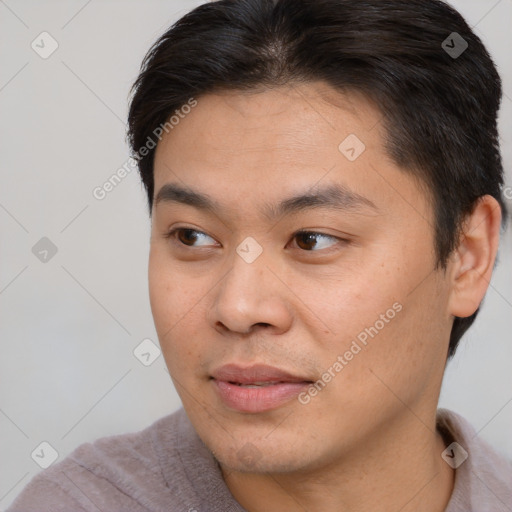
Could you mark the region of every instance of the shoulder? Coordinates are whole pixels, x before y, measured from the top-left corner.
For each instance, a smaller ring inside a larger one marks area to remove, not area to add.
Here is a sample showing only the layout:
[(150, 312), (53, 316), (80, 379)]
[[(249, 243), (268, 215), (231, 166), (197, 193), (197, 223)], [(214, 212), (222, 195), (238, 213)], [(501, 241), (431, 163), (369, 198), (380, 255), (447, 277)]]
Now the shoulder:
[(443, 453), (443, 457), (455, 470), (455, 484), (447, 512), (456, 512), (470, 510), (478, 510), (509, 511), (512, 507), (512, 461), (500, 454), (484, 440), (480, 436), (466, 419), (452, 411), (439, 409), (437, 419), (438, 427), (447, 441), (447, 449)]
[[(171, 492), (167, 480), (174, 472), (178, 478), (183, 469), (180, 465), (180, 458), (177, 454), (177, 448), (183, 435), (191, 436), (190, 425), (183, 409), (158, 420), (145, 429), (137, 432), (101, 438), (91, 443), (86, 443), (78, 447), (65, 459), (36, 475), (29, 483), (8, 510), (8, 512), (53, 511), (82, 511), (113, 510), (146, 511), (169, 510), (168, 506), (179, 498)], [(167, 468), (167, 479), (162, 470), (162, 460)]]

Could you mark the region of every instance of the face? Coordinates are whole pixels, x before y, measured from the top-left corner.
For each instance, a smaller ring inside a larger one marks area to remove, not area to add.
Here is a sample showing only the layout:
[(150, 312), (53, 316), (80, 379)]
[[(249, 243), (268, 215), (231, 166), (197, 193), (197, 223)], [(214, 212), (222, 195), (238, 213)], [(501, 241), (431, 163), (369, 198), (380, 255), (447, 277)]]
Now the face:
[(197, 98), (197, 105), (160, 141), (155, 154), (155, 202), (153, 208), (149, 276), (151, 306), (162, 350), (174, 383), (195, 430), (225, 468), (243, 471), (301, 471), (331, 464), (394, 432), (407, 431), (412, 423), (431, 422), (436, 409), (451, 324), (447, 306), (448, 286), (441, 271), (434, 271), (433, 213), (424, 189), (386, 156), (380, 112), (362, 96), (340, 94), (321, 82), (256, 92), (226, 92)]

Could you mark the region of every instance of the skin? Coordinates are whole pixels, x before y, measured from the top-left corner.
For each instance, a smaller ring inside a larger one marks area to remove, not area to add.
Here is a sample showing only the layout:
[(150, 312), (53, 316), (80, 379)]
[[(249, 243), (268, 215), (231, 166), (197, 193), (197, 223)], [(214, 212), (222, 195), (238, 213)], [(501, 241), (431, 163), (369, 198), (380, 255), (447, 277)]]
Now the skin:
[[(483, 297), (490, 279), (499, 240), (500, 208), (491, 196), (483, 197), (465, 224), (465, 233), (445, 270), (435, 270), (433, 211), (424, 187), (389, 159), (384, 148), (385, 133), (379, 110), (361, 95), (339, 93), (320, 82), (247, 92), (224, 92), (198, 97), (198, 104), (158, 145), (155, 157), (155, 196), (166, 183), (177, 183), (207, 194), (224, 206), (223, 210), (208, 212), (177, 202), (161, 201), (153, 206), (149, 275), (151, 307), (164, 357), (184, 407), (197, 432), (219, 462), (227, 485), (240, 504), (250, 512), (321, 510), (326, 511), (365, 510), (444, 511), (453, 487), (454, 472), (440, 457), (446, 445), (434, 425), (453, 317), (473, 314)], [(224, 405), (209, 378), (213, 370), (226, 363), (266, 363), (315, 381), (348, 349), (357, 335), (372, 325), (396, 302), (403, 307), (307, 405), (293, 399), (277, 409), (260, 413), (241, 413)], [(342, 184), (373, 202), (377, 209), (360, 207), (341, 210), (315, 208), (269, 220), (259, 213), (264, 206), (329, 183)], [(353, 163), (337, 147), (349, 134), (356, 134), (367, 148)], [(246, 237), (253, 237), (264, 250), (254, 262), (246, 263), (235, 250)], [(196, 237), (165, 236), (176, 226), (197, 230)], [(322, 233), (308, 243), (293, 235), (301, 229)]]

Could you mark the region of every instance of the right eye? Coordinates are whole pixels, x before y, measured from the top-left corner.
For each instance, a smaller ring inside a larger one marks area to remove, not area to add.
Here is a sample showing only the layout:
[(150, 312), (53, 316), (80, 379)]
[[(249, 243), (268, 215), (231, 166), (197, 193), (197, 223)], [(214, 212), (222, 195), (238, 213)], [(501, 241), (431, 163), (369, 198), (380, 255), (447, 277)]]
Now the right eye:
[(208, 238), (213, 241), (213, 238), (209, 237), (206, 233), (190, 228), (179, 227), (173, 229), (166, 234), (165, 237), (171, 239), (172, 243), (187, 247), (208, 247), (208, 244), (204, 244), (199, 246), (195, 246), (194, 243), (201, 239)]

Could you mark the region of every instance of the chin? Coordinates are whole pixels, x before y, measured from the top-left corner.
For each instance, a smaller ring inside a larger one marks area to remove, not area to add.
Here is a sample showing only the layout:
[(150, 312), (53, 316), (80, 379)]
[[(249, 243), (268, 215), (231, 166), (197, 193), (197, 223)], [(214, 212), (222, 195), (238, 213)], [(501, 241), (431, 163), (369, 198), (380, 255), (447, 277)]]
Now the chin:
[(219, 451), (213, 454), (221, 465), (228, 470), (244, 473), (285, 473), (297, 471), (304, 469), (304, 462), (297, 460), (297, 453), (287, 453), (282, 450), (278, 451), (271, 449), (261, 447), (249, 442), (237, 449), (231, 448), (225, 451)]
[(263, 435), (253, 436), (249, 433), (243, 435), (230, 436), (224, 432), (220, 434), (222, 438), (213, 436), (211, 431), (205, 435), (198, 433), (205, 444), (220, 464), (227, 470), (245, 473), (283, 473), (303, 470), (318, 461), (312, 460), (315, 450), (311, 446), (307, 447), (305, 442), (289, 443), (293, 436), (284, 432), (272, 439), (272, 434), (267, 440), (268, 431)]

